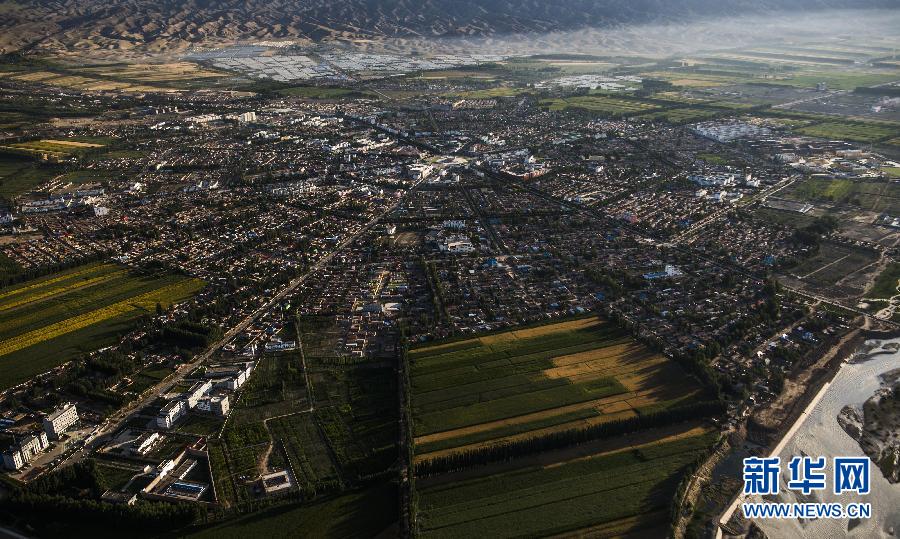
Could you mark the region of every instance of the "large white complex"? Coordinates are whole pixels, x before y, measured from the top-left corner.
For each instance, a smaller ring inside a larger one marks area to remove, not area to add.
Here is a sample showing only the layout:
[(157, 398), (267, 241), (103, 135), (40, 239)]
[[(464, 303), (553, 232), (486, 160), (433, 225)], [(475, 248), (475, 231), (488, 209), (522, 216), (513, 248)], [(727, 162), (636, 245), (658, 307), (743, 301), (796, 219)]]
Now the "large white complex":
[(270, 56), (259, 56), (243, 48), (230, 55), (227, 48), (214, 55), (203, 56), (193, 55), (191, 57), (210, 60), (215, 67), (243, 73), (256, 78), (269, 79), (283, 82), (297, 80), (332, 79), (348, 79), (344, 72), (354, 73), (395, 74), (427, 70), (437, 70), (504, 60), (508, 56), (481, 54), (458, 54), (438, 55), (426, 58), (421, 58), (384, 54), (375, 54), (355, 52), (336, 52), (320, 54), (321, 61), (304, 54), (289, 54)]
[(535, 86), (539, 88), (559, 87), (580, 88), (585, 88), (593, 90), (616, 91), (632, 91), (638, 89), (643, 80), (639, 77), (633, 76), (612, 76), (589, 74), (582, 75), (574, 75), (557, 78), (542, 82)]
[(742, 138), (759, 137), (771, 134), (771, 130), (767, 128), (754, 125), (743, 122), (731, 121), (733, 122), (709, 122), (699, 123), (693, 126), (691, 130), (695, 133), (706, 138), (722, 143)]
[(318, 62), (305, 55), (286, 55), (282, 56), (258, 57), (225, 58), (218, 59), (213, 62), (214, 67), (242, 72), (254, 77), (274, 80), (283, 82), (293, 80), (329, 78), (341, 78), (341, 75), (326, 64)]

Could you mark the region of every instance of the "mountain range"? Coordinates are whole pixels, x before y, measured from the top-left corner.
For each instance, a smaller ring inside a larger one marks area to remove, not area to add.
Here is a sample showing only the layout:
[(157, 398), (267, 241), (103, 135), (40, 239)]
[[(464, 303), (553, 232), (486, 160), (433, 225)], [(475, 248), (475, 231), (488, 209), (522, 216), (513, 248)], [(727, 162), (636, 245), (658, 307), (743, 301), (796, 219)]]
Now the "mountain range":
[(491, 37), (594, 28), (607, 28), (633, 24), (688, 21), (706, 17), (797, 11), (809, 12), (838, 8), (897, 8), (899, 0), (487, 0), (63, 0), (8, 0), (0, 4), (0, 47), (8, 50), (42, 50), (64, 52), (145, 50), (150, 51), (179, 51), (191, 46), (265, 40), (293, 39), (304, 42), (365, 41), (462, 37)]

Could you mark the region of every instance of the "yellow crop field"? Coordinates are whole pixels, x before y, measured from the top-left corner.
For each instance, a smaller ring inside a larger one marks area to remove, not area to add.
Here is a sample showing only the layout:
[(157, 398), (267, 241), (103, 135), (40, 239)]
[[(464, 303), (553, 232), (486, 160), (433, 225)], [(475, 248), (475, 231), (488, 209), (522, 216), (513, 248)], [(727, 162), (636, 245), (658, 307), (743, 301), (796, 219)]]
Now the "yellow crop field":
[(0, 357), (33, 345), (136, 310), (149, 311), (154, 308), (157, 302), (163, 302), (173, 297), (179, 297), (187, 295), (198, 290), (198, 284), (193, 281), (183, 281), (157, 290), (58, 322), (41, 329), (28, 332), (0, 343)]
[(55, 277), (40, 280), (34, 283), (20, 286), (6, 291), (0, 292), (0, 301), (4, 298), (23, 294), (35, 290), (50, 287), (58, 282), (68, 280), (87, 274), (92, 274), (96, 272), (96, 267), (92, 265), (81, 269), (64, 273)]
[(202, 281), (169, 274), (146, 275), (116, 264), (97, 263), (73, 269), (0, 291), (0, 388), (9, 387), (50, 369), (88, 351), (116, 342), (121, 334), (131, 329), (134, 321), (142, 315), (154, 311), (157, 303), (168, 305), (189, 298), (205, 285)]
[(125, 273), (124, 270), (106, 275), (85, 279), (65, 286), (61, 288), (55, 288), (28, 295), (21, 295), (12, 301), (0, 302), (0, 311), (11, 309), (33, 302), (41, 300), (59, 294), (63, 294), (74, 290), (91, 286), (113, 279)]
[(89, 143), (70, 140), (44, 139), (42, 142), (65, 146), (70, 146), (78, 148), (92, 148), (103, 147), (103, 144)]

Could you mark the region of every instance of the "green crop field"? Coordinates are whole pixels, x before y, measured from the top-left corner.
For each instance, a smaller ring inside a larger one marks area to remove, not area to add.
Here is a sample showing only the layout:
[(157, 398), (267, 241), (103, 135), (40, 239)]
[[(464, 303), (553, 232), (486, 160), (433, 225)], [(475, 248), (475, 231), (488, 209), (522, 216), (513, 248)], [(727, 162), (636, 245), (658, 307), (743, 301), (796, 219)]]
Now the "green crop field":
[(306, 98), (307, 99), (327, 99), (350, 98), (379, 98), (378, 94), (366, 90), (362, 90), (351, 88), (336, 88), (312, 86), (298, 86), (278, 90), (277, 93), (285, 96)]
[(668, 122), (677, 124), (701, 121), (712, 117), (718, 114), (722, 114), (729, 113), (729, 111), (710, 108), (676, 108), (673, 109), (647, 113), (636, 117), (641, 120), (656, 120), (663, 119)]
[(257, 422), (264, 419), (294, 412), (309, 407), (304, 378), (298, 351), (264, 356), (258, 363), (250, 380), (242, 392), (239, 403), (232, 415), (231, 421), (237, 425)]
[(253, 499), (253, 494), (261, 469), (263, 456), (267, 453), (272, 441), (262, 422), (240, 425), (234, 425), (229, 421), (220, 438), (210, 438), (208, 448), (211, 472), (215, 487), (217, 502), (227, 508), (237, 504), (246, 503)]
[(18, 277), (22, 272), (22, 267), (13, 260), (4, 254), (0, 252), (0, 282), (9, 282), (8, 279), (12, 279)]
[(196, 414), (191, 414), (184, 421), (179, 423), (177, 428), (177, 432), (202, 436), (210, 436), (218, 433), (222, 425), (222, 419), (216, 416)]
[(272, 420), (268, 424), (272, 439), (282, 443), (289, 462), (282, 462), (284, 455), (280, 447), (270, 455), (269, 466), (275, 469), (289, 467), (294, 471), (297, 480), (306, 489), (316, 491), (318, 488), (337, 481), (339, 477), (337, 467), (332, 459), (329, 447), (323, 438), (316, 423), (315, 418), (311, 413), (301, 413)]
[(201, 281), (174, 275), (140, 276), (121, 266), (110, 264), (91, 264), (0, 290), (0, 386), (8, 388), (67, 361), (81, 353), (108, 345), (130, 328), (135, 320), (142, 315), (154, 312), (156, 304), (168, 305), (187, 299), (204, 285)]
[(857, 206), (868, 211), (897, 215), (900, 211), (900, 184), (887, 181), (855, 181), (843, 179), (809, 178), (796, 183), (786, 190), (785, 196), (794, 200), (817, 202), (827, 202)]
[(98, 148), (102, 148), (105, 144), (72, 139), (70, 140), (43, 139), (33, 141), (14, 143), (0, 146), (0, 150), (14, 154), (28, 156), (38, 157), (47, 156), (53, 158), (61, 158), (75, 155), (79, 155)]
[(390, 367), (342, 365), (333, 367), (326, 358), (306, 357), (310, 386), (308, 390), (299, 351), (264, 356), (259, 362), (236, 404), (220, 439), (210, 444), (210, 459), (219, 502), (227, 506), (244, 504), (253, 499), (258, 476), (266, 472), (292, 469), (302, 496), (307, 499), (336, 491), (383, 473), (396, 463), (398, 438), (396, 376)]
[(174, 372), (174, 368), (162, 367), (152, 367), (143, 370), (130, 377), (132, 382), (127, 386), (126, 391), (138, 394), (151, 387), (165, 378)]
[(869, 290), (866, 291), (865, 297), (870, 298), (875, 298), (886, 299), (898, 294), (897, 288), (900, 283), (900, 263), (891, 263), (879, 274)]
[(10, 129), (8, 130), (17, 129), (28, 125), (34, 120), (28, 115), (23, 113), (4, 111), (0, 112), (0, 129)]
[(395, 485), (379, 484), (360, 491), (352, 492), (313, 504), (301, 505), (294, 504), (277, 507), (230, 521), (186, 535), (191, 539), (242, 539), (250, 537), (264, 537), (270, 539), (290, 538), (300, 536), (326, 539), (331, 538), (350, 539), (376, 537), (395, 522), (399, 511), (397, 504), (398, 497)]
[(500, 97), (514, 97), (528, 90), (524, 88), (517, 88), (505, 86), (499, 86), (493, 88), (469, 91), (458, 93), (452, 93), (447, 95), (475, 99), (484, 99)]
[(815, 88), (818, 83), (825, 82), (829, 89), (846, 90), (852, 90), (858, 87), (867, 87), (892, 82), (898, 80), (898, 74), (855, 72), (836, 69), (825, 71), (805, 71), (787, 78), (772, 80), (771, 84), (776, 84), (808, 88)]
[(481, 468), (465, 479), (454, 482), (419, 480), (418, 485), (419, 505), (418, 520), (422, 537), (487, 537), (542, 536), (576, 532), (588, 528), (599, 536), (637, 534), (648, 537), (665, 535), (669, 519), (669, 508), (683, 469), (696, 460), (698, 454), (714, 443), (718, 434), (701, 430), (624, 450), (542, 464), (512, 462), (506, 464), (497, 472)]
[(846, 140), (867, 143), (876, 142), (896, 137), (900, 132), (900, 124), (892, 124), (868, 122), (848, 122), (830, 121), (798, 128), (797, 132), (810, 136), (834, 140)]
[(708, 153), (698, 153), (697, 157), (708, 163), (715, 165), (724, 165), (730, 163), (729, 159), (718, 154)]
[(31, 190), (54, 177), (55, 173), (52, 167), (39, 167), (34, 163), (21, 157), (5, 155), (0, 154), (0, 196), (11, 200), (16, 197)]
[(592, 95), (555, 99), (549, 99), (541, 101), (541, 105), (547, 107), (552, 111), (561, 111), (571, 108), (611, 115), (633, 115), (658, 109), (658, 105), (637, 100), (619, 98), (600, 95)]
[(418, 458), (427, 458), (460, 448), (525, 437), (537, 433), (582, 427), (630, 417), (676, 405), (698, 394), (700, 387), (673, 362), (643, 347), (618, 328), (591, 317), (489, 335), (478, 338), (417, 348), (409, 352), (413, 430)]
[(856, 183), (850, 180), (838, 179), (810, 178), (796, 185), (790, 192), (792, 197), (802, 200), (839, 202), (847, 202), (853, 194), (859, 191)]
[[(326, 368), (316, 365), (315, 372), (310, 375), (316, 396), (316, 418), (344, 476), (351, 479), (382, 472), (393, 465), (397, 457), (396, 443), (398, 439), (396, 377), (391, 368)], [(317, 364), (314, 358), (312, 364)]]

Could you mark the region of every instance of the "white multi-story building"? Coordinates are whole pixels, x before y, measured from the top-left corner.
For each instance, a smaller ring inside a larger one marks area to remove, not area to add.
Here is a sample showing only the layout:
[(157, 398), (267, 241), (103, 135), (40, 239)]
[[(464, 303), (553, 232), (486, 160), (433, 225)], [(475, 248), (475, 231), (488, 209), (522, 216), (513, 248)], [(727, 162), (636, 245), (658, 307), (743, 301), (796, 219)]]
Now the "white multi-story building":
[(5, 452), (3, 454), (3, 462), (5, 467), (11, 470), (18, 470), (34, 459), (37, 455), (46, 450), (50, 446), (45, 432), (38, 432), (20, 439)]
[(440, 250), (451, 253), (470, 253), (475, 251), (473, 244), (466, 238), (459, 236), (452, 236), (444, 239), (439, 245)]
[(292, 341), (272, 341), (265, 344), (265, 350), (270, 352), (273, 351), (283, 351), (294, 350), (296, 347), (296, 341), (290, 340)]
[(78, 421), (79, 417), (75, 405), (71, 403), (67, 403), (43, 419), (43, 428), (49, 440), (58, 440), (66, 430)]
[(200, 411), (210, 413), (222, 417), (226, 417), (230, 409), (230, 403), (227, 395), (223, 395), (217, 396), (206, 397), (198, 402), (196, 409)]
[(158, 414), (156, 421), (158, 427), (164, 429), (170, 429), (188, 410), (187, 401), (182, 399), (177, 399), (170, 402), (163, 407)]
[(233, 391), (241, 387), (249, 378), (253, 370), (255, 363), (251, 361), (225, 366), (214, 367), (206, 370), (205, 377), (213, 380), (215, 388), (224, 388)]
[(187, 402), (188, 408), (194, 408), (200, 399), (209, 393), (212, 387), (212, 382), (207, 380), (207, 381), (196, 382), (188, 391), (184, 397)]
[(201, 400), (209, 393), (213, 386), (212, 380), (198, 381), (190, 387), (185, 393), (178, 398), (167, 403), (160, 411), (157, 416), (156, 422), (158, 427), (164, 429), (169, 429), (183, 416), (191, 409), (195, 408)]
[(416, 164), (412, 164), (408, 166), (409, 175), (412, 179), (417, 180), (422, 179), (426, 179), (434, 172), (434, 166), (430, 165), (418, 163)]

